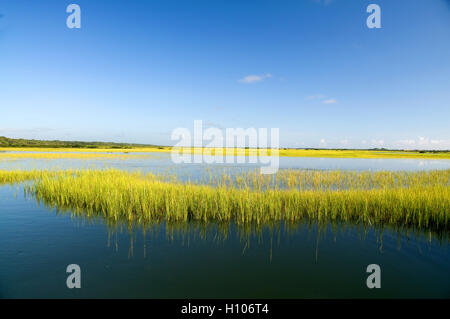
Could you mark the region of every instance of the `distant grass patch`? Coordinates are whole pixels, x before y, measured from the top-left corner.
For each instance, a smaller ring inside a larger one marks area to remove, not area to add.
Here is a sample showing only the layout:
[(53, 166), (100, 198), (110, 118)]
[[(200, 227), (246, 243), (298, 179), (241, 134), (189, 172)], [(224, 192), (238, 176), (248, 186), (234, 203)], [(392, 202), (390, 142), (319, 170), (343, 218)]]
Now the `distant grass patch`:
[(96, 153), (66, 152), (29, 152), (31, 151), (11, 153), (7, 152), (0, 152), (0, 160), (6, 160), (29, 159), (43, 159), (47, 160), (68, 159), (96, 160), (100, 160), (117, 159), (124, 160), (136, 158), (150, 158), (152, 155), (136, 154), (128, 154), (128, 152), (120, 153)]
[[(282, 157), (306, 157), (329, 158), (393, 158), (428, 159), (450, 159), (450, 152), (446, 151), (409, 151), (387, 150), (337, 150), (315, 149), (290, 149), (284, 148), (278, 150), (278, 155)], [(131, 153), (158, 152), (170, 152), (174, 149), (168, 146), (136, 147), (123, 148), (121, 147), (108, 147), (96, 146), (94, 147), (84, 147), (80, 148), (74, 147), (61, 147), (57, 148), (41, 147), (0, 147), (0, 151), (29, 152), (36, 152), (45, 153), (50, 152), (73, 153), (103, 153), (107, 152), (114, 153), (124, 152)], [(194, 154), (214, 155), (218, 154), (222, 155), (245, 156), (268, 156), (272, 155), (271, 149), (227, 148), (177, 148), (176, 151), (181, 151)]]

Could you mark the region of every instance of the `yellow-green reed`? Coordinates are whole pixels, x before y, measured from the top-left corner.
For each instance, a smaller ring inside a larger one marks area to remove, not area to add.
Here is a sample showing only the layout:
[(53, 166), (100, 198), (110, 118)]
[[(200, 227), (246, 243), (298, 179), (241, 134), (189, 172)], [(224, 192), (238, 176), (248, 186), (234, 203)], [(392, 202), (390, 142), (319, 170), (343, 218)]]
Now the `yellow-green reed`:
[(278, 173), (273, 175), (264, 175), (260, 174), (256, 171), (234, 175), (225, 173), (221, 175), (211, 175), (207, 183), (211, 185), (219, 186), (223, 185), (232, 186), (239, 188), (250, 188), (258, 190), (273, 189), (289, 189), (322, 191), (331, 190), (358, 190), (380, 188), (393, 188), (414, 186), (437, 185), (448, 185), (450, 178), (450, 170), (413, 171), (415, 172), (399, 171), (366, 171), (316, 170), (299, 170), (288, 169), (278, 171)]
[[(247, 156), (251, 154), (262, 156), (272, 154), (271, 149), (225, 148), (175, 148), (167, 146), (156, 146), (152, 147), (133, 147), (125, 149), (119, 148), (108, 148), (104, 147), (94, 148), (80, 148), (72, 147), (68, 148), (34, 147), (0, 147), (0, 152), (4, 151), (23, 152), (66, 152), (70, 153), (74, 152), (95, 153), (118, 153), (127, 152), (131, 153), (152, 152), (160, 152), (165, 153), (174, 151), (181, 151), (194, 154), (214, 155), (218, 154), (237, 155), (243, 155)], [(276, 151), (277, 154), (282, 157), (305, 157), (338, 158), (406, 158), (439, 159), (450, 159), (450, 151), (420, 151), (398, 150), (352, 150), (338, 149), (334, 150), (330, 149), (293, 149), (283, 148)]]
[(294, 223), (306, 220), (320, 222), (339, 222), (373, 226), (388, 225), (438, 231), (448, 231), (450, 206), (450, 170), (410, 172), (368, 172), (284, 170), (273, 176), (266, 176), (251, 172), (231, 177), (227, 175), (211, 178), (207, 185), (192, 182), (182, 183), (172, 176), (108, 169), (103, 170), (33, 171), (0, 171), (0, 183), (16, 183), (27, 180), (26, 191), (48, 205), (63, 208), (68, 208), (87, 216), (103, 217), (113, 221), (126, 220), (133, 223), (149, 223), (157, 221), (180, 222), (194, 221), (224, 223), (233, 222), (239, 225), (252, 224), (258, 225), (280, 221)]

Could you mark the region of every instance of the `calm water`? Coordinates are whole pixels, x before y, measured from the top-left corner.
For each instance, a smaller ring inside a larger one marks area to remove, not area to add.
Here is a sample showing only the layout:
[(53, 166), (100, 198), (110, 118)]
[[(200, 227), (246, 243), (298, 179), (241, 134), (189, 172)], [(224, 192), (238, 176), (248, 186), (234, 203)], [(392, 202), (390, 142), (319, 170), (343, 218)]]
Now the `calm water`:
[[(102, 220), (88, 221), (73, 217), (70, 213), (62, 214), (37, 203), (34, 199), (25, 199), (21, 186), (0, 185), (0, 297), (7, 298), (23, 297), (57, 298), (88, 297), (145, 297), (156, 298), (173, 297), (206, 298), (221, 297), (238, 298), (285, 297), (290, 298), (403, 297), (450, 297), (450, 244), (425, 234), (419, 237), (414, 234), (385, 229), (382, 235), (374, 229), (365, 230), (344, 226), (334, 229), (330, 225), (325, 229), (312, 225), (275, 225), (261, 229), (246, 230), (230, 225), (155, 225), (143, 231), (142, 227), (108, 226)], [(138, 169), (157, 172), (171, 170), (191, 178), (197, 178), (205, 173), (205, 165), (185, 165), (173, 168), (167, 154), (156, 154), (150, 159), (141, 159), (102, 161), (68, 160), (21, 160), (0, 162), (0, 169), (22, 168), (115, 167), (128, 170)], [(422, 160), (281, 158), (281, 168), (326, 169), (372, 169), (408, 170), (450, 168), (450, 161), (426, 161)], [(82, 288), (69, 290), (66, 286), (66, 267), (70, 264), (80, 264)], [(368, 289), (366, 267), (370, 264), (378, 264), (381, 268), (381, 289)], [(235, 171), (256, 168), (249, 165), (230, 166), (221, 164), (212, 169)]]

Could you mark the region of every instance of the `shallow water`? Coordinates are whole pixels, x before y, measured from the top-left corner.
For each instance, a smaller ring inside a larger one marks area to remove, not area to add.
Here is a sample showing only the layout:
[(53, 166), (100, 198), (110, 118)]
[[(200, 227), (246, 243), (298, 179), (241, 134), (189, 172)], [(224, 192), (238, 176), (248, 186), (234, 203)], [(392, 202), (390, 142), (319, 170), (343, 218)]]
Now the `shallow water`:
[[(276, 225), (260, 229), (245, 230), (233, 225), (155, 225), (143, 231), (142, 227), (129, 228), (125, 225), (107, 226), (103, 220), (89, 221), (67, 214), (62, 214), (37, 203), (33, 198), (25, 199), (21, 186), (0, 185), (0, 298), (26, 297), (91, 298), (116, 297), (161, 298), (168, 297), (211, 298), (215, 297), (236, 298), (307, 298), (450, 297), (450, 244), (445, 240), (441, 242), (425, 233), (419, 237), (414, 234), (385, 229), (382, 235), (375, 229), (364, 230), (343, 225), (336, 229), (314, 225)], [(117, 167), (121, 169), (160, 172), (170, 169), (196, 179), (205, 173), (205, 165), (185, 165), (173, 167), (169, 155), (159, 153), (150, 159), (111, 160), (105, 161), (67, 160), (21, 160), (0, 162), (0, 169), (23, 168)], [(343, 159), (281, 158), (281, 167), (310, 169), (405, 170), (450, 168), (450, 161), (386, 159), (367, 160), (363, 159)], [(81, 268), (81, 289), (67, 289), (66, 284), (66, 266), (77, 263)], [(366, 267), (370, 264), (378, 264), (381, 268), (381, 289), (368, 289)], [(235, 171), (254, 169), (255, 165), (218, 165), (212, 169)]]
[[(89, 160), (85, 159), (58, 159), (54, 160), (42, 159), (30, 159), (0, 160), (0, 169), (50, 169), (91, 168), (114, 168), (126, 170), (140, 170), (144, 172), (163, 173), (174, 173), (182, 179), (198, 180), (211, 174), (234, 174), (258, 169), (268, 164), (253, 164), (249, 163), (248, 157), (235, 157), (236, 162), (229, 164), (223, 163), (205, 164), (185, 163), (176, 165), (172, 162), (170, 153), (156, 152), (152, 153), (135, 153), (147, 156), (143, 158)], [(400, 170), (409, 171), (443, 169), (450, 169), (450, 160), (399, 159), (373, 159), (351, 158), (319, 158), (297, 157), (279, 157), (279, 169), (301, 169), (324, 170), (366, 170), (377, 171), (382, 170), (395, 171)], [(245, 163), (238, 163), (239, 159)], [(125, 155), (125, 153), (113, 153)]]

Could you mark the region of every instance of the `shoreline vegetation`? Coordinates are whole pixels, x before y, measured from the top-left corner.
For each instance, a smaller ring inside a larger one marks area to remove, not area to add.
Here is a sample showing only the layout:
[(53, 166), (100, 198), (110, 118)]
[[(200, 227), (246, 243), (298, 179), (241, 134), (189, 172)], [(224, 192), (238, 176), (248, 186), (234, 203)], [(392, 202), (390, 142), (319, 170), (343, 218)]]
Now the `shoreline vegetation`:
[(134, 154), (112, 153), (103, 153), (67, 152), (19, 152), (11, 153), (5, 152), (3, 153), (0, 149), (0, 160), (9, 160), (32, 159), (50, 160), (67, 159), (92, 160), (112, 160), (116, 159), (120, 160), (139, 159), (152, 158), (153, 156), (149, 154)]
[[(283, 157), (314, 157), (337, 158), (400, 158), (423, 159), (450, 159), (450, 151), (430, 150), (399, 150), (377, 149), (304, 149), (282, 148), (276, 151), (269, 149), (241, 148), (174, 148), (170, 146), (163, 146), (120, 143), (94, 142), (41, 141), (37, 140), (11, 139), (4, 137), (0, 137), (0, 159), (29, 158), (46, 158), (50, 159), (65, 158), (78, 158), (115, 157), (115, 153), (120, 153), (120, 156), (129, 156), (133, 153), (170, 152), (172, 151), (183, 152), (190, 154), (248, 156), (268, 156), (277, 155)], [(76, 153), (85, 153), (90, 155), (69, 155)]]
[(200, 183), (179, 181), (176, 176), (118, 170), (114, 169), (88, 170), (56, 170), (12, 171), (0, 170), (0, 184), (24, 184), (25, 193), (50, 207), (60, 210), (70, 210), (88, 217), (100, 217), (115, 222), (122, 220), (132, 223), (173, 222), (234, 223), (238, 225), (262, 225), (275, 222), (294, 223), (309, 221), (320, 223), (339, 223), (359, 225), (370, 227), (393, 227), (399, 229), (411, 228), (420, 231), (428, 231), (448, 237), (450, 225), (450, 170), (441, 170), (410, 172), (381, 172), (282, 170), (272, 176), (259, 174), (255, 171), (232, 176), (211, 176), (209, 180)]
[(229, 155), (236, 156), (263, 156), (298, 157), (331, 158), (351, 158), (380, 159), (386, 158), (399, 159), (441, 159), (450, 160), (450, 152), (444, 151), (411, 151), (389, 150), (354, 150), (310, 149), (280, 149), (276, 152), (269, 149), (236, 149), (194, 148), (176, 148), (165, 146), (163, 147), (141, 147), (129, 149), (97, 148), (51, 148), (19, 147), (15, 148), (7, 147), (0, 147), (0, 159), (18, 159), (22, 158), (49, 159), (76, 158), (80, 159), (111, 158), (120, 158), (124, 159), (132, 157), (141, 157), (150, 156), (141, 153), (155, 153), (164, 152), (168, 153), (174, 151), (187, 154), (202, 154), (205, 156), (225, 156)]

